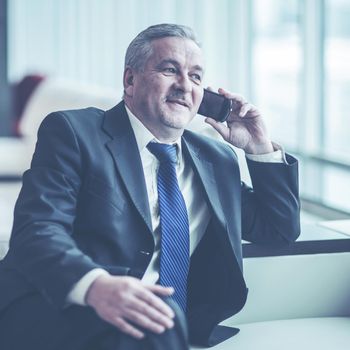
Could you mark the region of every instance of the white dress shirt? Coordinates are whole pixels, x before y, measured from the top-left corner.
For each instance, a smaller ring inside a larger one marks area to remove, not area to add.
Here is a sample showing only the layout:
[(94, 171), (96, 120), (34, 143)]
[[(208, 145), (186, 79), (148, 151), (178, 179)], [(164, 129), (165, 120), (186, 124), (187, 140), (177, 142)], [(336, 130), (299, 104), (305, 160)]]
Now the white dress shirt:
[[(159, 165), (159, 161), (147, 148), (147, 144), (152, 141), (159, 142), (154, 136), (126, 106), (126, 110), (135, 136), (140, 155), (145, 178), (146, 186), (151, 214), (152, 228), (155, 245), (154, 253), (142, 279), (146, 284), (155, 284), (159, 277), (160, 235), (160, 222), (157, 187), (157, 173)], [(182, 155), (181, 138), (176, 141), (178, 153), (178, 160), (176, 169), (179, 186), (184, 198), (188, 214), (189, 221), (190, 243), (190, 255), (193, 253), (204, 234), (211, 217), (211, 213), (206, 202), (205, 195), (202, 189), (199, 181), (195, 181), (195, 175), (191, 165), (185, 162)], [(94, 280), (99, 276), (105, 274), (109, 273), (105, 270), (96, 268), (90, 271), (79, 280), (73, 287), (67, 297), (67, 302), (83, 305), (85, 305), (85, 297), (88, 290)], [(254, 161), (267, 162), (276, 162), (281, 163), (285, 160), (284, 153), (279, 145), (274, 144), (276, 151), (272, 153), (261, 155), (245, 155), (250, 159)]]

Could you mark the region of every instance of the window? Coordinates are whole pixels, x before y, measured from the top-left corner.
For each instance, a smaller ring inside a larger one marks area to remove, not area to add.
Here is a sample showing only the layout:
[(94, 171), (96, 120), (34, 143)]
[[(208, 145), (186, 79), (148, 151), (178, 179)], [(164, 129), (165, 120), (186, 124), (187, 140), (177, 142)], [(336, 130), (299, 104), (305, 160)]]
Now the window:
[(300, 103), (300, 91), (301, 83), (300, 78), (302, 70), (302, 56), (301, 35), (299, 19), (299, 0), (282, 1), (276, 0), (254, 0), (253, 17), (252, 83), (252, 95), (255, 103), (265, 115), (268, 126), (273, 138), (289, 148), (296, 148), (298, 141), (298, 115)]
[(350, 116), (349, 102), (350, 92), (350, 28), (349, 24), (350, 12), (350, 2), (346, 0), (327, 0), (325, 10), (325, 73), (324, 96), (325, 120), (325, 129), (324, 133), (325, 137), (324, 150), (327, 156), (336, 158), (350, 163), (350, 130), (349, 126)]
[(350, 27), (347, 22), (350, 15), (350, 2), (345, 0), (327, 0), (323, 1), (289, 0), (283, 2), (276, 0), (254, 0), (252, 15), (253, 38), (252, 43), (252, 94), (254, 101), (266, 116), (267, 122), (273, 138), (283, 144), (286, 148), (300, 158), (300, 171), (301, 193), (304, 198), (338, 210), (350, 212), (349, 196), (348, 191), (350, 180), (350, 132), (348, 126), (350, 115), (348, 104), (350, 93)]

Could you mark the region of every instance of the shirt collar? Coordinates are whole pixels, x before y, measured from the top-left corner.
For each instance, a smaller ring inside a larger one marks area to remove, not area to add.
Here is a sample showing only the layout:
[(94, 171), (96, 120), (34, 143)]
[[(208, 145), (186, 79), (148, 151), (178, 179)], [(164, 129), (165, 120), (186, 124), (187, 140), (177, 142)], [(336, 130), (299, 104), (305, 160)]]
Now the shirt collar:
[[(139, 152), (141, 153), (147, 146), (149, 142), (156, 142), (161, 143), (144, 125), (130, 110), (125, 103), (125, 108), (129, 118), (131, 126), (133, 130), (136, 140)], [(177, 149), (178, 161), (181, 162), (182, 160), (182, 156), (181, 137), (176, 140), (176, 141), (170, 144), (177, 145)]]

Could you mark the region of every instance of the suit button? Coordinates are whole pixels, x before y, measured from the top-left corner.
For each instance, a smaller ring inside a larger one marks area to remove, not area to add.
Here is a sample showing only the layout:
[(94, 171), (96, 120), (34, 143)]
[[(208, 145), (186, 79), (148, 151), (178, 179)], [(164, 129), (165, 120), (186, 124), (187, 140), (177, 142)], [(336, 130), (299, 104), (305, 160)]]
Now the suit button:
[(150, 255), (150, 252), (149, 252), (142, 250), (139, 252), (143, 255), (148, 255), (146, 256)]

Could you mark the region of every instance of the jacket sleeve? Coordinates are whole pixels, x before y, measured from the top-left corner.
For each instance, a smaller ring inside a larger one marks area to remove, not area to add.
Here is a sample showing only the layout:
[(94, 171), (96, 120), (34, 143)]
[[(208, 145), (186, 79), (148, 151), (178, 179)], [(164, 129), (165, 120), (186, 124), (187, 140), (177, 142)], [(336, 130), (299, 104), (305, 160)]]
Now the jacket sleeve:
[(15, 207), (13, 228), (10, 243), (10, 250), (6, 258), (12, 267), (45, 296), (48, 301), (60, 307), (64, 306), (66, 298), (73, 285), (83, 276), (92, 269), (101, 267), (79, 249), (72, 237), (78, 197), (82, 180), (83, 162), (75, 132), (64, 112), (57, 112), (47, 116), (38, 130), (38, 140), (30, 169), (23, 174), (23, 185)]
[(286, 153), (287, 164), (283, 163), (267, 163), (255, 162), (247, 159), (249, 171), (251, 176), (253, 189), (242, 183), (242, 238), (253, 243), (275, 245), (281, 245), (290, 243), (296, 240), (300, 233), (300, 207), (298, 189), (298, 164), (297, 160)]

